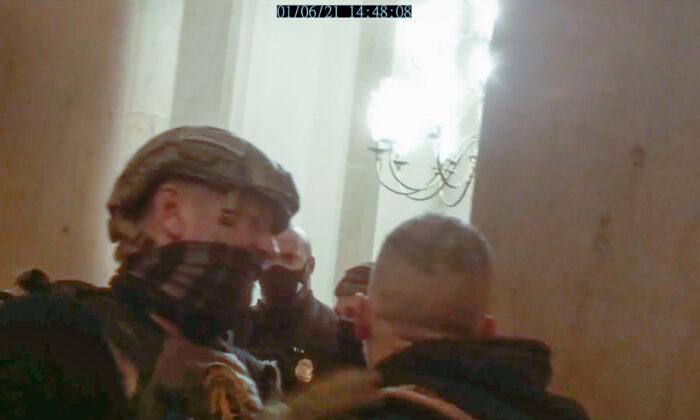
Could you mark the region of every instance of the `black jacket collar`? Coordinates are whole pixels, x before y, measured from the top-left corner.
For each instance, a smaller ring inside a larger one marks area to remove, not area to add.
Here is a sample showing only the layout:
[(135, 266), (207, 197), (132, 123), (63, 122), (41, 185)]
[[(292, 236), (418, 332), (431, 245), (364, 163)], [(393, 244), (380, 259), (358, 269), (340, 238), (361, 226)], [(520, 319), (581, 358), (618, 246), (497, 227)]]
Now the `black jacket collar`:
[(473, 415), (486, 419), (508, 419), (587, 418), (584, 411), (574, 402), (548, 393), (546, 389), (550, 382), (552, 374), (549, 348), (539, 341), (522, 339), (491, 339), (493, 340), (450, 341), (446, 340), (418, 342), (405, 350), (386, 359), (378, 367), (386, 386), (413, 384), (429, 390)]

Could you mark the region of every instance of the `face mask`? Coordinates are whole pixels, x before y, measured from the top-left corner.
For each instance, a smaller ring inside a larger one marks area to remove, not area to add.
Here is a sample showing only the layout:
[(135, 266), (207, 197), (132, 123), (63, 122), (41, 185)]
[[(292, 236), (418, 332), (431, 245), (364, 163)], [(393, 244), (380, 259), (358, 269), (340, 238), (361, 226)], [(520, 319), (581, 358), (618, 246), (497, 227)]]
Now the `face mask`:
[(260, 262), (256, 254), (247, 250), (219, 243), (203, 242), (180, 242), (155, 248), (141, 254), (133, 255), (119, 271), (110, 285), (117, 295), (150, 313), (154, 313), (177, 325), (185, 336), (193, 342), (204, 344), (245, 322), (249, 309), (253, 284), (261, 272)]
[(291, 305), (303, 287), (306, 279), (306, 267), (299, 270), (289, 270), (279, 266), (273, 266), (264, 272), (260, 280), (261, 289), (261, 293), (266, 303), (274, 307), (282, 307)]

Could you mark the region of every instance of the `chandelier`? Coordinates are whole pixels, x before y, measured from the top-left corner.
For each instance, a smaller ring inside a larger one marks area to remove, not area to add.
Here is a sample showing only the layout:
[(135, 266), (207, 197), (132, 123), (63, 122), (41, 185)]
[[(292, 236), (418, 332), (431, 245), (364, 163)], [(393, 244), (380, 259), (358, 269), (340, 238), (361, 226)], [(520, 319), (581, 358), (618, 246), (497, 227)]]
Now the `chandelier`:
[[(495, 0), (451, 1), (453, 11), (460, 9), (460, 13), (447, 14), (445, 0), (424, 2), (423, 21), (414, 20), (408, 25), (397, 27), (395, 50), (395, 69), (393, 77), (384, 78), (372, 93), (368, 111), (368, 122), (374, 144), (369, 148), (375, 155), (377, 180), (385, 189), (414, 201), (439, 200), (445, 207), (455, 207), (466, 197), (473, 186), (478, 149), (478, 142), (484, 86), (492, 67), (489, 48), (492, 29), (497, 13)], [(432, 155), (411, 162), (409, 158), (418, 146), (432, 151)], [(420, 183), (415, 181), (414, 166), (426, 173)], [(468, 51), (466, 68), (462, 68), (461, 55)], [(471, 29), (466, 36), (463, 32), (464, 18)], [(467, 109), (472, 111), (467, 119)], [(425, 168), (425, 161), (432, 162)], [(463, 131), (474, 131), (465, 135)]]
[[(435, 155), (435, 164), (431, 168), (432, 174), (423, 185), (412, 185), (400, 177), (402, 168), (411, 163), (402, 159), (395, 149), (395, 142), (387, 139), (382, 139), (369, 149), (375, 153), (376, 159), (376, 175), (380, 184), (389, 191), (415, 201), (426, 201), (438, 196), (443, 205), (450, 207), (455, 207), (464, 199), (474, 180), (474, 172), (477, 155), (478, 137), (472, 137), (462, 143), (456, 151), (443, 160), (438, 151)], [(430, 135), (432, 140), (438, 140), (439, 131)], [(448, 199), (446, 192), (453, 192), (456, 198)]]

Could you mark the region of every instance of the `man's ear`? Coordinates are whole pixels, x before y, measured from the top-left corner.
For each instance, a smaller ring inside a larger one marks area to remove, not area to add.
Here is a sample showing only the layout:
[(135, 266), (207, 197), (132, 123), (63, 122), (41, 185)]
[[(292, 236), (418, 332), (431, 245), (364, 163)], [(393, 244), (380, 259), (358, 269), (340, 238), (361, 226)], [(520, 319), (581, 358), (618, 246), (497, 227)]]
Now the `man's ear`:
[(359, 341), (369, 340), (371, 334), (371, 307), (367, 297), (359, 293), (355, 294), (356, 305), (354, 322), (355, 336)]
[(306, 271), (308, 276), (309, 276), (314, 273), (315, 268), (315, 264), (316, 262), (315, 257), (311, 256), (308, 260), (306, 266)]
[(481, 330), (481, 334), (483, 338), (492, 338), (496, 336), (497, 325), (494, 317), (490, 315), (486, 315), (482, 322)]
[(180, 240), (184, 234), (186, 227), (182, 212), (183, 209), (182, 204), (183, 195), (181, 190), (175, 185), (171, 183), (164, 183), (157, 189), (152, 202), (152, 210), (154, 214), (156, 224), (169, 241), (173, 241)]

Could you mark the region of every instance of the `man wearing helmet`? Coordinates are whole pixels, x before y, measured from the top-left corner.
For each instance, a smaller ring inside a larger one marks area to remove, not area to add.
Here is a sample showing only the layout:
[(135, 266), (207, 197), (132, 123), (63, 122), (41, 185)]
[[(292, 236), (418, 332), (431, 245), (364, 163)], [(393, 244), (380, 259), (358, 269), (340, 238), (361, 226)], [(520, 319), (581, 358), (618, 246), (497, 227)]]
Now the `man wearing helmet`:
[[(286, 228), (290, 219), (299, 208), (299, 199), (291, 175), (254, 146), (224, 130), (211, 127), (180, 127), (165, 132), (152, 139), (134, 155), (116, 182), (108, 204), (110, 239), (117, 244), (115, 256), (120, 265), (108, 288), (72, 287), (70, 293), (92, 311), (100, 321), (123, 377), (125, 391), (137, 416), (147, 418), (179, 417), (211, 418), (250, 417), (261, 405), (259, 395), (267, 393), (251, 382), (249, 369), (233, 354), (222, 352), (218, 338), (244, 320), (248, 311), (253, 284), (276, 250), (273, 236)], [(68, 288), (55, 287), (64, 295)]]

